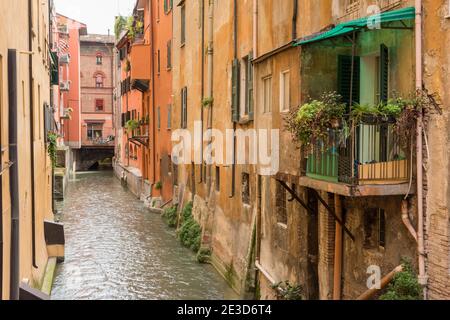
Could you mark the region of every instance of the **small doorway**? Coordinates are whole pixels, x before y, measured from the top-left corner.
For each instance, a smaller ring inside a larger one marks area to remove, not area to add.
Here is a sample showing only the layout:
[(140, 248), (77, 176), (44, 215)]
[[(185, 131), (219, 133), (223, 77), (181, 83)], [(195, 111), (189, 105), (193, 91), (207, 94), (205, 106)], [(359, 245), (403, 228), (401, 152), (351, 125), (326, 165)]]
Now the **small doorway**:
[(316, 193), (312, 189), (307, 189), (308, 206), (313, 210), (307, 216), (307, 264), (307, 289), (308, 300), (319, 300), (319, 274), (318, 270), (319, 250), (319, 204)]

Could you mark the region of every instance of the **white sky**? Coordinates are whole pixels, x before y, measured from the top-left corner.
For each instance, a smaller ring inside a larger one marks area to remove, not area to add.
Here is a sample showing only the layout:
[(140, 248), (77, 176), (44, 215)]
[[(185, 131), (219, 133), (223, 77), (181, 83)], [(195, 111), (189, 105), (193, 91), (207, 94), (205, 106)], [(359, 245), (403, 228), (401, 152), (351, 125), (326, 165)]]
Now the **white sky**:
[(112, 36), (114, 33), (114, 18), (118, 15), (130, 15), (137, 0), (55, 0), (56, 12), (69, 17), (86, 24), (88, 29), (88, 34), (107, 34), (109, 29)]

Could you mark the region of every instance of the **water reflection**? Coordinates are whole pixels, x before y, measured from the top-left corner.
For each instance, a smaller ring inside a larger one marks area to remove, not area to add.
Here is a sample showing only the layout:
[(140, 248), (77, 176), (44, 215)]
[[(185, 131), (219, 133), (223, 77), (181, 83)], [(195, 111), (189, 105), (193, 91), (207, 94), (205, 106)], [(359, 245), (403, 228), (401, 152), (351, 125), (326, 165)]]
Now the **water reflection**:
[(66, 255), (65, 262), (59, 265), (52, 294), (52, 299), (210, 299), (234, 299), (235, 297), (222, 278), (209, 266), (196, 263), (194, 255), (179, 245), (172, 230), (165, 226), (160, 216), (148, 212), (138, 200), (121, 186), (119, 181), (114, 178), (112, 172), (91, 173), (78, 174), (70, 185), (68, 195), (65, 200), (60, 218), (65, 225), (66, 239)]

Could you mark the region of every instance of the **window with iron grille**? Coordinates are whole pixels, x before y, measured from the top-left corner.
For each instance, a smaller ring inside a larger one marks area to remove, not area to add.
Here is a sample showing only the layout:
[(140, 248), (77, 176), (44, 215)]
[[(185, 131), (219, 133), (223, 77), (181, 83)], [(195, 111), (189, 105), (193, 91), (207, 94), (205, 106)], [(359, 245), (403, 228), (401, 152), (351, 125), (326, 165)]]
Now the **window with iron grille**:
[(249, 205), (250, 203), (250, 177), (248, 173), (243, 173), (242, 176), (242, 202), (245, 204)]
[(364, 247), (367, 249), (385, 248), (386, 244), (386, 234), (385, 230), (386, 226), (386, 219), (385, 210), (378, 208), (369, 208), (364, 210), (364, 215), (363, 219), (364, 223)]

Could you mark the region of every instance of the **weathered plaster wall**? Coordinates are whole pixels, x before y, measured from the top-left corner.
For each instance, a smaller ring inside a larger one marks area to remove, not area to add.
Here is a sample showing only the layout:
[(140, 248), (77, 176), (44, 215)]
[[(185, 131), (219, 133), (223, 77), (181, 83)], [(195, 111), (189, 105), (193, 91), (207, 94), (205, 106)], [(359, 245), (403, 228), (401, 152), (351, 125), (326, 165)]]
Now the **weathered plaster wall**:
[(450, 89), (450, 21), (448, 17), (450, 14), (447, 1), (441, 0), (424, 0), (424, 83), (427, 90), (431, 93), (437, 93), (441, 99), (442, 115), (432, 109), (427, 118), (427, 128), (428, 146), (430, 155), (427, 161), (426, 170), (427, 186), (426, 199), (426, 230), (427, 271), (429, 278), (429, 299), (449, 299), (450, 271), (450, 192), (449, 188), (450, 172)]

